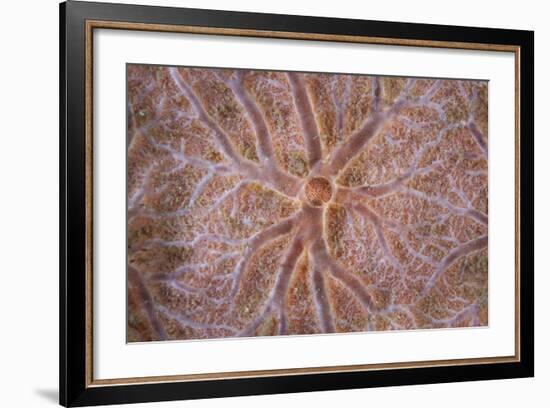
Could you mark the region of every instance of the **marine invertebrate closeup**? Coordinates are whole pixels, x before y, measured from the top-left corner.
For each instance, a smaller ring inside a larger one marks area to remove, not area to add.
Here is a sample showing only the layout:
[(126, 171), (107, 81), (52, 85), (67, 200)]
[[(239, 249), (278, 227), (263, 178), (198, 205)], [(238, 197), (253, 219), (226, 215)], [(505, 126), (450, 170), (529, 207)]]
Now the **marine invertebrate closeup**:
[(136, 65), (128, 65), (128, 341), (137, 341), (477, 326), (488, 325), (488, 276), (487, 81), (478, 81)]

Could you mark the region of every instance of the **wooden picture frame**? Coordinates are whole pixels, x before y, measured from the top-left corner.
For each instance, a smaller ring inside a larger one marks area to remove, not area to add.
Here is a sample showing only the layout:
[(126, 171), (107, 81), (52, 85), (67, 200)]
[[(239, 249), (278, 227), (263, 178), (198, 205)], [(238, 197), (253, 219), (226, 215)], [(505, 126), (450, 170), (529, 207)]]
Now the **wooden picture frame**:
[[(79, 406), (313, 391), (527, 377), (534, 376), (534, 54), (534, 32), (526, 31), (296, 16), (68, 1), (60, 5), (60, 403), (65, 406)], [(515, 63), (515, 181), (507, 180), (515, 185), (515, 298), (509, 300), (515, 304), (515, 351), (512, 355), (485, 357), (275, 369), (188, 374), (183, 375), (135, 376), (111, 379), (94, 378), (93, 289), (93, 249), (94, 245), (93, 198), (94, 133), (93, 124), (93, 32), (100, 29), (147, 32), (182, 33), (220, 36), (331, 42), (337, 44), (376, 44), (389, 47), (398, 46), (514, 53)]]

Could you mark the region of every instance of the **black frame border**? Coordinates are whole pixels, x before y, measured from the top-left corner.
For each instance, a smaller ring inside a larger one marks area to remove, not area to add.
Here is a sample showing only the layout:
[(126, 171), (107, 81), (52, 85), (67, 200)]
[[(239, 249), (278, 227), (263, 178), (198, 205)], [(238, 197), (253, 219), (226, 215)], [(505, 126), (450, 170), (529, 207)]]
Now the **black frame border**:
[[(284, 393), (482, 380), (527, 377), (534, 377), (534, 32), (530, 31), (374, 21), (161, 7), (70, 1), (59, 4), (60, 76), (60, 141), (60, 214), (60, 315), (59, 336), (60, 404), (66, 406), (81, 406)], [(516, 194), (521, 198), (520, 227), (520, 258), (517, 262), (520, 269), (520, 361), (505, 363), (453, 365), (427, 367), (263, 377), (122, 385), (86, 386), (86, 288), (85, 274), (86, 176), (86, 155), (85, 34), (87, 20), (100, 20), (124, 22), (244, 29), (434, 41), (508, 45), (520, 47), (520, 121), (521, 147), (519, 151), (520, 187)]]

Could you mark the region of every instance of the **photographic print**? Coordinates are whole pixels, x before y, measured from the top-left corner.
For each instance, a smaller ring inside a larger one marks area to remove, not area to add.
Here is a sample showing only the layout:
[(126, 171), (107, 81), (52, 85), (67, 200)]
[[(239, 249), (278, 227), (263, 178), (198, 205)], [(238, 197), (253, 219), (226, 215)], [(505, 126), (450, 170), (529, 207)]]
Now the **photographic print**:
[(483, 80), (399, 77), (337, 73), (318, 73), (127, 64), (127, 342), (134, 342), (378, 331), (488, 326), (488, 82)]
[(60, 3), (59, 126), (59, 400), (65, 406), (135, 403), (534, 377), (534, 31), (426, 24), (73, 1)]

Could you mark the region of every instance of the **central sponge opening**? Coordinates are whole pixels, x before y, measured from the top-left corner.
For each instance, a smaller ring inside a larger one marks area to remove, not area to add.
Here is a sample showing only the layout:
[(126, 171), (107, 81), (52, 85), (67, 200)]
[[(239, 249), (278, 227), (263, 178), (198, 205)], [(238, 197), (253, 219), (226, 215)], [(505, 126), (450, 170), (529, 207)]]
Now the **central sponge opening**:
[(330, 200), (332, 196), (332, 186), (329, 180), (323, 177), (315, 177), (308, 181), (305, 187), (305, 195), (309, 203), (314, 206), (321, 206)]

